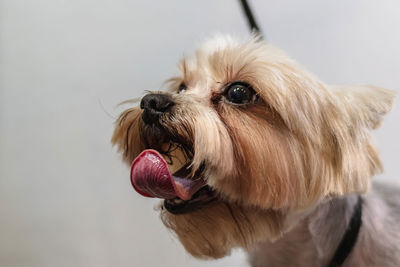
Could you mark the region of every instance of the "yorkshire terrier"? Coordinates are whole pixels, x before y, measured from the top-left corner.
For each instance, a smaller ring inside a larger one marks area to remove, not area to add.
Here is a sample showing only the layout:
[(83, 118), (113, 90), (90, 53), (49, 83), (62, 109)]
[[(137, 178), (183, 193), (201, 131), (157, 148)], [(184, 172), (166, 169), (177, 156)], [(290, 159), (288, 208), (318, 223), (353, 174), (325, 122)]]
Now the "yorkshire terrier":
[(140, 100), (140, 106), (125, 110), (117, 120), (112, 140), (122, 153), (125, 161), (132, 165), (131, 180), (133, 186), (142, 196), (164, 199), (160, 206), (161, 218), (166, 227), (173, 230), (187, 251), (196, 258), (219, 258), (228, 255), (234, 247), (240, 247), (248, 251), (251, 266), (400, 266), (400, 190), (386, 185), (371, 183), (371, 178), (382, 170), (381, 162), (371, 140), (370, 131), (380, 126), (383, 115), (390, 111), (394, 98), (394, 92), (370, 85), (328, 86), (298, 65), (283, 52), (255, 36), (244, 42), (240, 42), (228, 36), (219, 36), (205, 43), (193, 56), (183, 59), (179, 65), (182, 74), (169, 80), (169, 89), (165, 92), (149, 92)]

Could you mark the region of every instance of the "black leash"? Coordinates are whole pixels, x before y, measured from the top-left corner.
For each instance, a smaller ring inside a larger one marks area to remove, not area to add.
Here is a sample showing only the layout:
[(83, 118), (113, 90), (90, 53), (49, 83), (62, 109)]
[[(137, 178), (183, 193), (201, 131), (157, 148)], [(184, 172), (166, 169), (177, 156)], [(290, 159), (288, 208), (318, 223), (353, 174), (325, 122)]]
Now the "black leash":
[(346, 231), (333, 257), (328, 266), (329, 267), (340, 267), (349, 255), (354, 247), (357, 241), (358, 236), (362, 223), (362, 199), (359, 195), (357, 202), (354, 208), (353, 214)]
[(247, 0), (240, 0), (243, 11), (244, 12), (246, 17), (251, 31), (252, 31), (256, 33), (260, 36), (262, 37), (262, 34), (260, 29), (257, 23), (256, 22), (250, 7), (247, 2)]

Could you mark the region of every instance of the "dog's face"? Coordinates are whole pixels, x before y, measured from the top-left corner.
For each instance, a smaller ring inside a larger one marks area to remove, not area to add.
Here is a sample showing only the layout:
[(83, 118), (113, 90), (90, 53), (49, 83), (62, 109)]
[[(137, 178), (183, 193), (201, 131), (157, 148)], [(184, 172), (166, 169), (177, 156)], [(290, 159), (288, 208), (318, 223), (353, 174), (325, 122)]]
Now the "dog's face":
[[(232, 248), (238, 246), (247, 248), (255, 242), (278, 237), (296, 222), (295, 215), (312, 207), (322, 199), (354, 192), (365, 192), (369, 186), (371, 176), (382, 168), (378, 156), (370, 143), (369, 130), (379, 126), (382, 115), (389, 111), (393, 100), (393, 92), (371, 86), (329, 87), (306, 72), (281, 51), (255, 38), (241, 44), (228, 37), (220, 37), (208, 42), (191, 57), (184, 59), (180, 64), (181, 76), (171, 79), (170, 91), (150, 93), (142, 99), (139, 107), (132, 108), (123, 112), (117, 122), (112, 142), (120, 148), (127, 163), (131, 163), (144, 150), (146, 151), (135, 160), (134, 169), (140, 169), (132, 181), (137, 191), (147, 196), (166, 198), (160, 212), (164, 224), (175, 232), (185, 247), (193, 256), (219, 258), (229, 253)], [(163, 169), (167, 163), (173, 176), (166, 174), (161, 179), (156, 173), (143, 175), (145, 169), (154, 162), (154, 158)], [(151, 158), (151, 163), (143, 163), (143, 158)], [(177, 188), (179, 184), (183, 191)]]

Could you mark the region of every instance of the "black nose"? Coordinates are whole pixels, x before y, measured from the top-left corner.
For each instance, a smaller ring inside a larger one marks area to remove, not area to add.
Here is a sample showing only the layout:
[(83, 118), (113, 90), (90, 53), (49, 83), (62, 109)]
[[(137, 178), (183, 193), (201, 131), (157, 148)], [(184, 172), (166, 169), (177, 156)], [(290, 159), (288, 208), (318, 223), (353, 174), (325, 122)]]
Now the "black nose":
[(170, 96), (163, 94), (149, 94), (145, 96), (141, 100), (140, 104), (140, 108), (143, 109), (142, 118), (143, 119), (145, 123), (151, 124), (157, 122), (159, 119), (160, 115), (167, 111), (173, 106), (175, 105)]

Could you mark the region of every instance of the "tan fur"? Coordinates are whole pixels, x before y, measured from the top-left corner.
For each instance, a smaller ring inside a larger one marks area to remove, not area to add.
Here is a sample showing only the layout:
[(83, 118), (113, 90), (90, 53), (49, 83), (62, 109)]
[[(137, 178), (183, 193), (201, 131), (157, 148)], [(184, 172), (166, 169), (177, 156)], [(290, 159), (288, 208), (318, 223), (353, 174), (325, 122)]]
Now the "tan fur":
[[(182, 76), (172, 78), (169, 93), (176, 104), (171, 112), (161, 117), (161, 124), (166, 128), (171, 139), (176, 138), (193, 149), (191, 157), (194, 172), (204, 163), (207, 183), (219, 193), (219, 201), (192, 213), (174, 216), (166, 211), (161, 212), (164, 223), (175, 232), (187, 250), (196, 257), (221, 257), (229, 253), (231, 248), (239, 246), (247, 248), (256, 241), (275, 238), (292, 226), (286, 219), (294, 213), (309, 209), (322, 200), (332, 196), (365, 192), (369, 189), (371, 177), (382, 169), (378, 155), (371, 143), (369, 131), (378, 127), (384, 114), (390, 110), (395, 95), (392, 91), (370, 86), (328, 86), (299, 66), (280, 50), (255, 38), (240, 44), (229, 37), (220, 37), (208, 42), (191, 57), (185, 58), (180, 65)], [(158, 148), (160, 144), (141, 120), (141, 109), (133, 108), (122, 113), (117, 122), (112, 141), (123, 153), (125, 161), (129, 163), (145, 148)], [(222, 94), (226, 85), (235, 81), (244, 81), (251, 85), (260, 99), (254, 105), (236, 106), (226, 103)], [(177, 95), (177, 87), (183, 80), (188, 88), (186, 92)]]
[(232, 248), (240, 246), (246, 248), (250, 248), (255, 242), (279, 236), (283, 222), (283, 215), (278, 211), (266, 210), (262, 210), (252, 207), (243, 207), (221, 201), (212, 203), (206, 208), (198, 210), (186, 215), (174, 215), (165, 210), (161, 210), (161, 218), (166, 226), (175, 232), (185, 249), (194, 256), (200, 258), (219, 258), (229, 254)]

